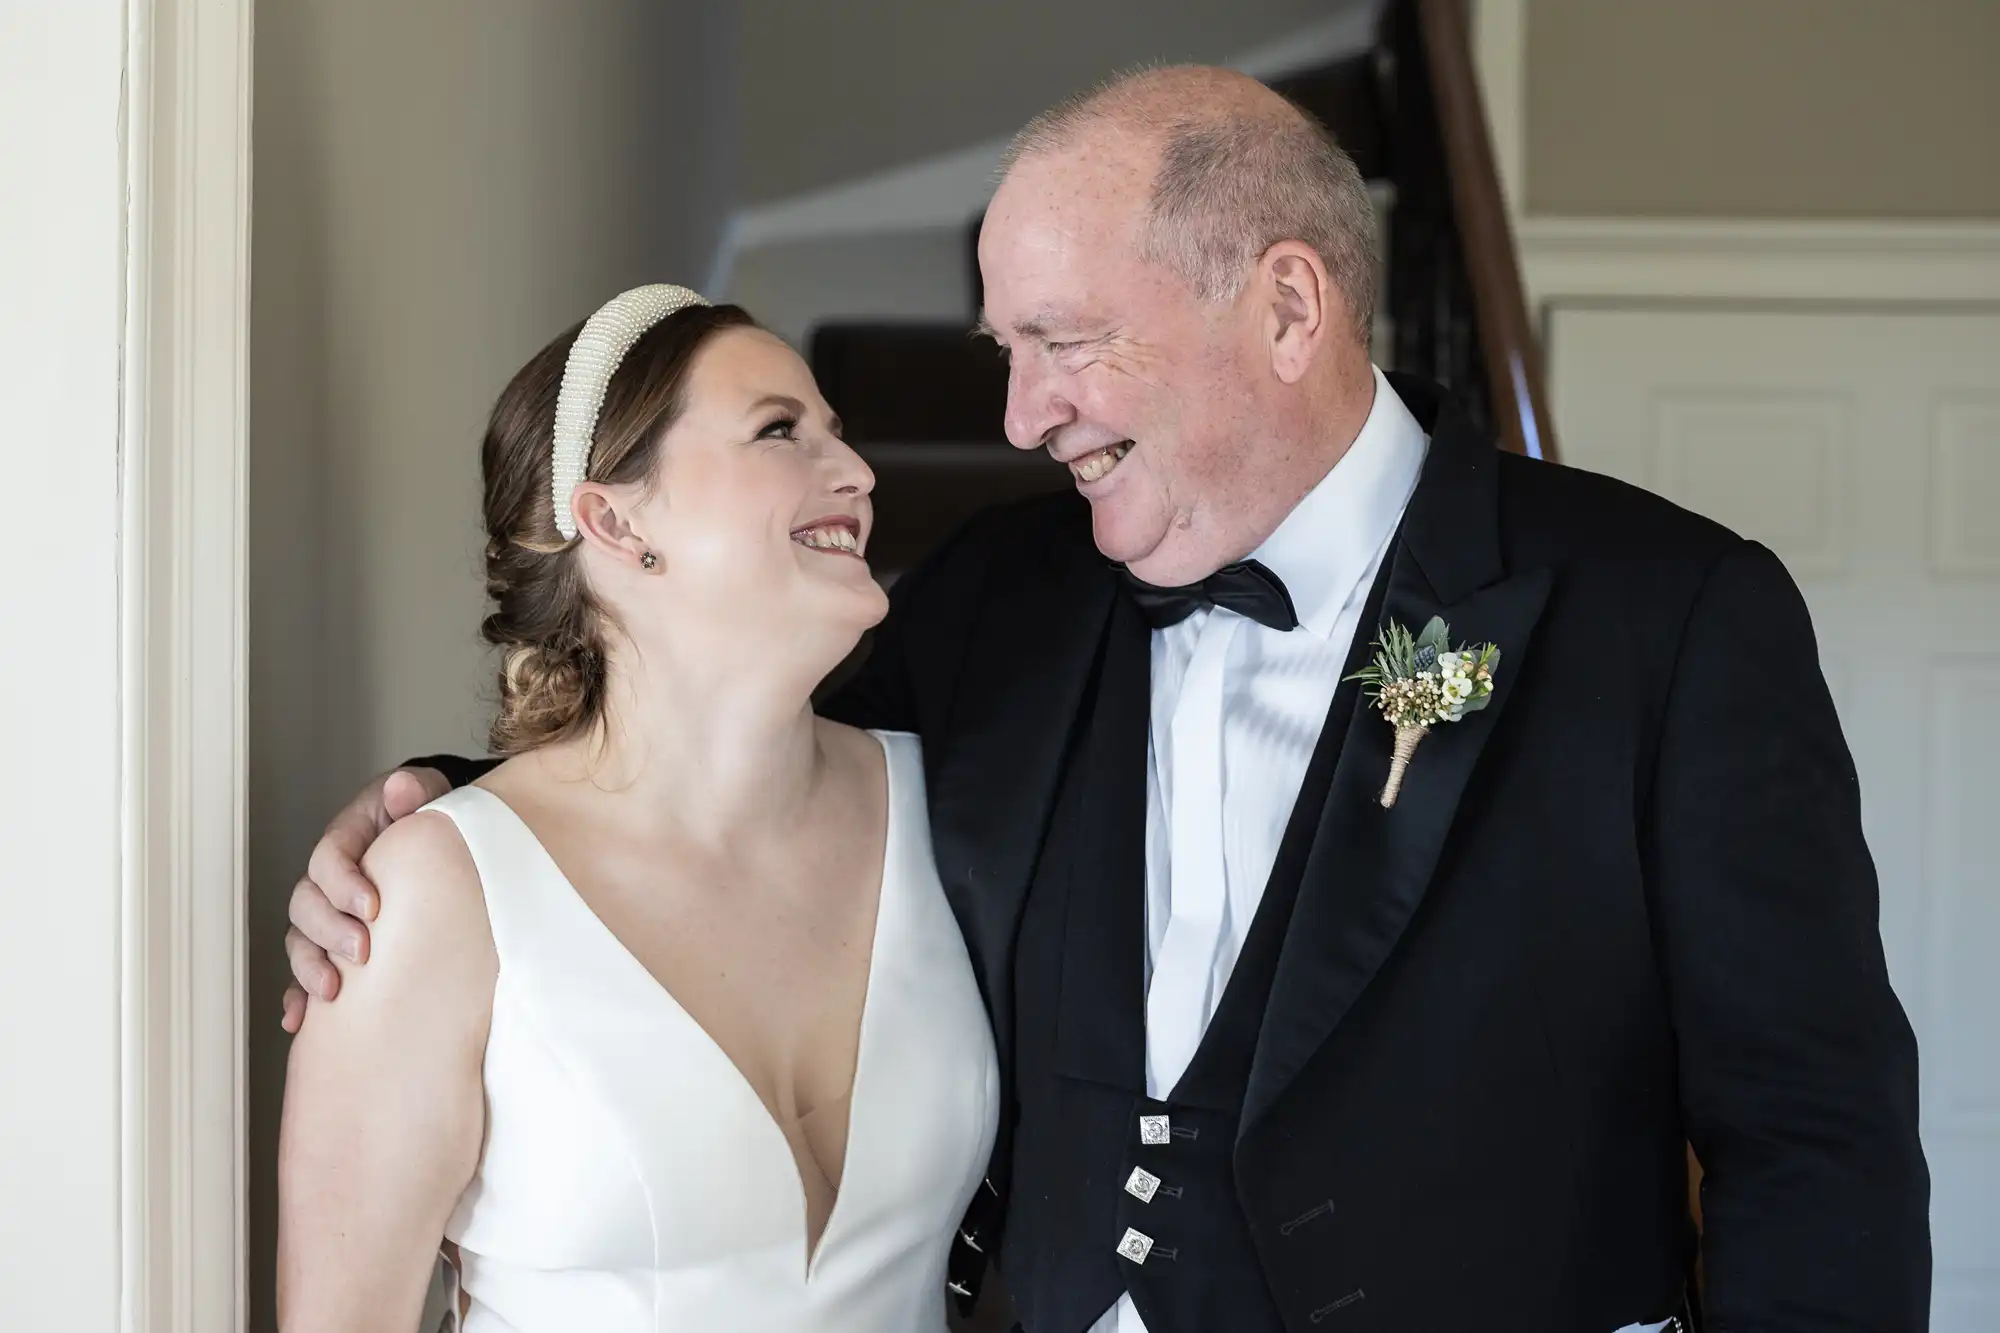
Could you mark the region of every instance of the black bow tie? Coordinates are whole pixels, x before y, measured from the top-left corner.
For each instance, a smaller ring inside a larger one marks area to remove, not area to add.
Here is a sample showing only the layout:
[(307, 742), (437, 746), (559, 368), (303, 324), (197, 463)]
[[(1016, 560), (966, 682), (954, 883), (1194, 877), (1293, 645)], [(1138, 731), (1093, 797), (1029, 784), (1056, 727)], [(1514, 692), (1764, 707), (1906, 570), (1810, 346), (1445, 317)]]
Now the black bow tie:
[(1267, 567), (1253, 560), (1228, 565), (1197, 583), (1175, 587), (1164, 587), (1147, 583), (1120, 565), (1130, 594), (1152, 627), (1157, 629), (1179, 623), (1203, 608), (1222, 607), (1278, 631), (1292, 631), (1299, 623), (1293, 603), (1282, 581)]

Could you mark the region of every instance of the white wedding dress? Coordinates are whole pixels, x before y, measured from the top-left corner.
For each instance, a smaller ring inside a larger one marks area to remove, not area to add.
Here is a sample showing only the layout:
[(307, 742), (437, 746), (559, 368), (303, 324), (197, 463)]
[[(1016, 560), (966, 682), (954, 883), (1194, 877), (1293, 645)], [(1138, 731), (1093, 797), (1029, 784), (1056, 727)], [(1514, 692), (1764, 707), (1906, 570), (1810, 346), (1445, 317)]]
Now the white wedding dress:
[(445, 1233), (458, 1248), (457, 1281), (469, 1301), (464, 1333), (935, 1333), (944, 1329), (948, 1248), (989, 1157), (997, 1110), (997, 1073), (987, 1018), (932, 860), (919, 743), (910, 735), (880, 734), (888, 765), (888, 828), (876, 932), (850, 1103), (851, 1123), (836, 1201), (816, 1250), (808, 1255), (805, 1195), (788, 1138), (727, 1055), (588, 908), (533, 834), (503, 801), (478, 786), (458, 789), (432, 806), (456, 821), (482, 878), (500, 967), (484, 1064), (487, 1124), (481, 1162)]

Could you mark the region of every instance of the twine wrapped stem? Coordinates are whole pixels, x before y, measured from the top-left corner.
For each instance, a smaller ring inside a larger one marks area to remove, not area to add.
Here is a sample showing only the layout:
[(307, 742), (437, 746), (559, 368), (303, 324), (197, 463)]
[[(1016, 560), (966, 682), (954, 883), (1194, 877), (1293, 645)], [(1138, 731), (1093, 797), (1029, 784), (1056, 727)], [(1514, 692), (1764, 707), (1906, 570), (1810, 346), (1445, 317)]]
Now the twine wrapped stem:
[(1379, 799), (1380, 805), (1386, 809), (1394, 806), (1409, 765), (1419, 743), (1428, 732), (1429, 726), (1422, 724), (1404, 724), (1396, 728), (1392, 760), (1387, 780)]

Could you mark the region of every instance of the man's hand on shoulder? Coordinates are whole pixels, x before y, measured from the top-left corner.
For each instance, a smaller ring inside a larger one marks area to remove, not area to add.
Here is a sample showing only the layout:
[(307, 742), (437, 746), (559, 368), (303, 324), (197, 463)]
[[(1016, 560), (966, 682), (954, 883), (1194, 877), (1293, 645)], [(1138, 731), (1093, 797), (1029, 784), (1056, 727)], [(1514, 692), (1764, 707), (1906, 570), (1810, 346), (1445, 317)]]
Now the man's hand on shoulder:
[(305, 1015), (308, 995), (329, 1001), (339, 993), (340, 977), (328, 954), (337, 953), (357, 964), (366, 962), (370, 940), (366, 922), (373, 920), (380, 905), (376, 890), (361, 868), (362, 858), (384, 830), (452, 789), (444, 774), (432, 768), (405, 768), (370, 782), (331, 822), (310, 857), (307, 873), (296, 885), (291, 897), (286, 945), (296, 983), (284, 995), (283, 1027), (296, 1035)]

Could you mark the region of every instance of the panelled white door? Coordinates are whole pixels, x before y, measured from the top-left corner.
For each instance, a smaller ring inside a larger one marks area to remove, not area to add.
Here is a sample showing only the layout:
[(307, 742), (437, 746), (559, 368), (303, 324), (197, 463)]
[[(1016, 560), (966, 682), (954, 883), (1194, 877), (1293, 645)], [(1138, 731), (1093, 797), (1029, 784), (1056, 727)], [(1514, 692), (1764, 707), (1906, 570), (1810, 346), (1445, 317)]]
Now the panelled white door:
[(1922, 1056), (1923, 1132), (1933, 1177), (1934, 1333), (1992, 1333), (2000, 1328), (2000, 811), (2000, 315), (1803, 310), (1558, 308), (1549, 319), (1552, 406), (1563, 461), (1635, 482), (1771, 546), (1799, 580), (1812, 610), (1824, 665), (1861, 778), (1866, 832), (1881, 877), (1883, 934), (1893, 980), (1918, 1034)]

